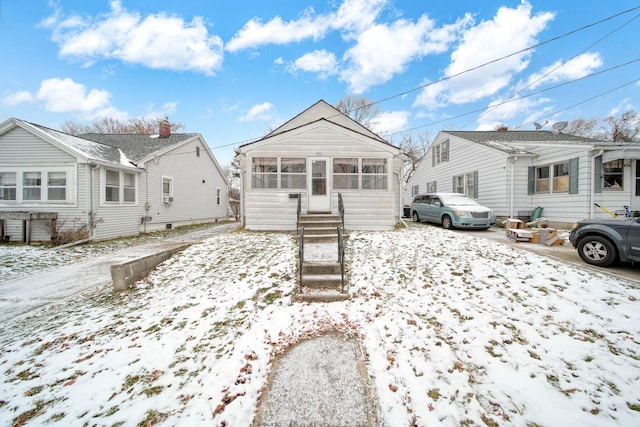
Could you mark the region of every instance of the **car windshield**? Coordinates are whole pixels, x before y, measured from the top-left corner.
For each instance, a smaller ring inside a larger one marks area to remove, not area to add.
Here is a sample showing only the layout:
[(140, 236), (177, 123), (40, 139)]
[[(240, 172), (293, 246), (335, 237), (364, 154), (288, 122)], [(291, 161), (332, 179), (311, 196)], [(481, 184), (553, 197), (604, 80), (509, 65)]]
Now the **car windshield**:
[(479, 206), (479, 204), (474, 200), (467, 197), (463, 195), (458, 195), (455, 194), (451, 195), (442, 195), (440, 196), (444, 203), (448, 205), (463, 206)]

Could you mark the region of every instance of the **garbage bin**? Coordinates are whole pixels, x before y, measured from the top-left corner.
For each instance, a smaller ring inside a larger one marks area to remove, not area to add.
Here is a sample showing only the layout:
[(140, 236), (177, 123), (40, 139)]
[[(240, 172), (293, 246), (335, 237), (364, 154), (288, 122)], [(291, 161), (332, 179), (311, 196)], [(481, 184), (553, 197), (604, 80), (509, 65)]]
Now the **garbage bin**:
[(404, 210), (403, 217), (405, 218), (409, 218), (411, 214), (410, 211), (410, 206), (404, 206)]

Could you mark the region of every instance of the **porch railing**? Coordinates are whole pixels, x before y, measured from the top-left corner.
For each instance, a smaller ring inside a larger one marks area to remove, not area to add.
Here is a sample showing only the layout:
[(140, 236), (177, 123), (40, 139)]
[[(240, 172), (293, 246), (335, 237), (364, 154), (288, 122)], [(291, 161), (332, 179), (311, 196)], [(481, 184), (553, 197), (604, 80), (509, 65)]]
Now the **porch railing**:
[(303, 275), (304, 255), (304, 227), (301, 227), (299, 233), (299, 282), (300, 290), (302, 293), (302, 279)]
[(341, 227), (337, 227), (338, 239), (338, 261), (340, 265), (341, 275), (341, 292), (344, 293), (344, 287), (345, 283), (344, 278), (344, 251), (343, 232)]
[(298, 193), (297, 210), (297, 216), (296, 229), (300, 228), (299, 227), (301, 211), (301, 201), (302, 197), (301, 193)]
[(344, 230), (344, 206), (342, 197), (341, 193), (338, 193), (338, 212), (341, 218), (342, 223), (342, 227)]

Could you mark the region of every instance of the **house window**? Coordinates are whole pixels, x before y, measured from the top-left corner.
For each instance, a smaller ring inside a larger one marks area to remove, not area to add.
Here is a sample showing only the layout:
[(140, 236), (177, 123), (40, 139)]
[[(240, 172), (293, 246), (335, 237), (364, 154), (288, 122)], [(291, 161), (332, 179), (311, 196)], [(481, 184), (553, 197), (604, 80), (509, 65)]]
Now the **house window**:
[(42, 172), (23, 172), (23, 200), (28, 201), (32, 201), (41, 200), (41, 194), (42, 182), (41, 178)]
[(549, 182), (550, 174), (550, 167), (548, 166), (536, 167), (535, 172), (535, 193), (548, 193), (550, 190)]
[[(636, 160), (635, 163), (635, 184), (636, 182), (635, 194), (636, 196), (640, 196), (640, 160)], [(0, 186), (2, 181), (0, 176)]]
[(433, 166), (441, 164), (449, 161), (449, 139), (447, 139), (442, 142), (438, 144), (433, 146)]
[(419, 194), (419, 185), (414, 185), (413, 187), (412, 185), (412, 189), (411, 196), (413, 197)]
[(289, 188), (294, 189), (302, 189), (306, 188), (306, 158), (281, 158), (281, 188), (285, 189)]
[(569, 162), (565, 162), (553, 165), (553, 192), (569, 192)]
[(428, 181), (426, 185), (427, 191), (429, 193), (437, 192), (437, 181), (430, 181), (429, 183)]
[(196, 146), (196, 156), (199, 157), (200, 157), (200, 147), (198, 146)]
[(369, 158), (364, 158), (362, 161), (362, 189), (387, 189), (387, 159)]
[(338, 189), (359, 189), (358, 180), (358, 158), (335, 158), (333, 161), (333, 188)]
[(277, 178), (277, 157), (257, 157), (252, 159), (252, 188), (260, 188), (264, 189), (269, 188), (277, 188), (278, 183)]
[(47, 172), (47, 199), (50, 201), (66, 201), (66, 196), (67, 180), (65, 172)]
[(602, 168), (604, 183), (604, 188), (610, 190), (619, 189), (623, 189), (623, 159), (620, 159), (608, 162), (602, 164)]
[(221, 188), (217, 187), (216, 192), (216, 202), (217, 206), (220, 206), (221, 204)]
[(120, 182), (120, 172), (111, 170), (106, 170), (105, 175), (105, 202), (119, 202), (120, 200), (119, 196)]
[(173, 178), (171, 177), (163, 177), (162, 180), (162, 197), (163, 204), (168, 204), (173, 202)]
[(477, 172), (473, 172), (467, 174), (456, 176), (454, 178), (454, 192), (464, 194), (470, 197), (475, 198), (477, 194), (476, 181), (477, 176)]
[(105, 202), (116, 203), (122, 202), (125, 203), (136, 203), (136, 177), (134, 173), (123, 172), (106, 169), (105, 172)]
[(16, 172), (0, 172), (0, 200), (5, 201), (15, 201), (17, 196), (16, 191), (17, 185), (16, 176)]

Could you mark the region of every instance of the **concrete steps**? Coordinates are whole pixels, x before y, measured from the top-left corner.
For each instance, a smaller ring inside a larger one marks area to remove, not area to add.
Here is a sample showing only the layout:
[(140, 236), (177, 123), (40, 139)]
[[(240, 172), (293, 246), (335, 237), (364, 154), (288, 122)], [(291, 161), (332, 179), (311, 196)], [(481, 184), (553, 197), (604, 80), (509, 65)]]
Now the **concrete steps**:
[(311, 213), (312, 214), (300, 215), (299, 227), (304, 227), (304, 240), (305, 252), (302, 267), (302, 277), (300, 285), (300, 290), (297, 297), (298, 301), (317, 302), (325, 302), (342, 301), (349, 298), (348, 294), (343, 292), (341, 268), (338, 258), (338, 227), (342, 227), (342, 222), (339, 215)]

